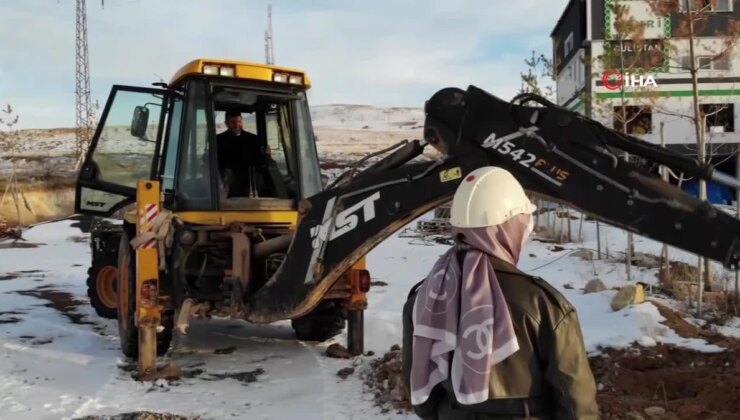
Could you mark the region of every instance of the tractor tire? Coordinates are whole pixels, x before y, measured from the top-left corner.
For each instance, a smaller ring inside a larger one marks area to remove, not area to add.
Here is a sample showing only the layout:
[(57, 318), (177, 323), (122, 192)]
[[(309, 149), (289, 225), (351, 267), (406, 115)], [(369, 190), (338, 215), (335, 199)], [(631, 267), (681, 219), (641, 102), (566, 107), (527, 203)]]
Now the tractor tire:
[[(136, 299), (136, 264), (135, 253), (129, 242), (129, 235), (124, 231), (121, 238), (118, 263), (119, 279), (117, 283), (118, 313), (118, 321), (120, 345), (123, 354), (132, 359), (137, 360), (139, 355), (139, 330), (135, 323)], [(162, 356), (168, 351), (172, 338), (174, 323), (174, 315), (170, 310), (162, 313), (161, 323), (164, 329), (157, 333), (157, 355)]]
[(108, 257), (98, 261), (94, 261), (92, 267), (88, 268), (87, 291), (91, 305), (99, 316), (108, 319), (117, 319), (117, 300), (116, 296), (117, 290), (117, 274), (118, 262), (112, 257)]
[(306, 341), (316, 341), (323, 342), (341, 333), (345, 328), (347, 317), (347, 311), (342, 306), (341, 301), (323, 301), (310, 313), (302, 317), (291, 320), (291, 324), (298, 339)]

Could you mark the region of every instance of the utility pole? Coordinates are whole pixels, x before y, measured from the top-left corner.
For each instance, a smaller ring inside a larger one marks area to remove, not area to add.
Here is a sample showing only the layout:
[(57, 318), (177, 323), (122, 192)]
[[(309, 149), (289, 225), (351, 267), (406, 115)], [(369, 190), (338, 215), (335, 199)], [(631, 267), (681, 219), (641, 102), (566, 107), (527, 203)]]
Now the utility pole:
[(92, 136), (92, 106), (90, 96), (90, 86), (89, 63), (87, 33), (86, 4), (86, 0), (76, 0), (76, 46), (75, 50), (76, 92), (76, 152), (79, 160), (78, 163), (82, 161)]
[(273, 48), (272, 28), (271, 19), (272, 15), (272, 11), (271, 4), (268, 4), (268, 24), (267, 29), (265, 32), (265, 44), (266, 64), (271, 65), (275, 64)]

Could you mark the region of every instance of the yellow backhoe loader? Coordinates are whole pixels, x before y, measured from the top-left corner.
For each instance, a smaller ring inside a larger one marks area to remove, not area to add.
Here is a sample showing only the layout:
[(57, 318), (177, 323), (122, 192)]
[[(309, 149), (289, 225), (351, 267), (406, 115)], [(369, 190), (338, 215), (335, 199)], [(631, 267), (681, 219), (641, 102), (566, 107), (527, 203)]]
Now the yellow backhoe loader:
[[(79, 213), (104, 217), (122, 213), (123, 224), (97, 219), (92, 228), (93, 261), (89, 270), (88, 291), (92, 304), (100, 316), (118, 319), (121, 347), (126, 356), (139, 359), (142, 374), (153, 371), (156, 355), (167, 352), (175, 325), (185, 332), (188, 318), (192, 314), (244, 317), (244, 297), (261, 288), (282, 263), (289, 240), (299, 221), (299, 202), (322, 190), (322, 181), (306, 95), (311, 83), (307, 74), (301, 70), (245, 62), (199, 59), (182, 66), (169, 83), (154, 88), (113, 86), (77, 183), (76, 208)], [(348, 323), (348, 347), (355, 355), (363, 351), (363, 316), (370, 279), (362, 257), (351, 265), (311, 311), (291, 320), (298, 339), (325, 340), (339, 333)], [(253, 135), (223, 139), (257, 143), (235, 148), (219, 139), (218, 126), (226, 112), (243, 116), (243, 130)], [(236, 168), (223, 168), (235, 150), (262, 153), (263, 157), (237, 156), (245, 163)]]

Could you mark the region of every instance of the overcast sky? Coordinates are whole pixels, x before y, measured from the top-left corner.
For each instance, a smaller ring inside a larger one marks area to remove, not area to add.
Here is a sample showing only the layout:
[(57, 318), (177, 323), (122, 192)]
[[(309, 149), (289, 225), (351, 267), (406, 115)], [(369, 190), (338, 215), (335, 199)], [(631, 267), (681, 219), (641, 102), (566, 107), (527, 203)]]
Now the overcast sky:
[[(519, 73), (525, 68), (523, 61), (532, 49), (551, 54), (549, 34), (568, 0), (447, 0), (443, 1), (379, 0), (327, 0), (323, 1), (271, 0), (106, 0), (103, 9), (100, 0), (87, 0), (89, 47), (92, 97), (103, 105), (112, 84), (147, 85), (162, 78), (168, 81), (173, 73), (185, 63), (197, 57), (229, 58), (263, 62), (267, 4), (272, 3), (275, 63), (305, 69), (314, 82), (309, 97), (312, 104), (349, 103), (383, 106), (419, 106), (441, 87), (476, 85), (508, 100), (520, 85)], [(11, 104), (20, 116), (21, 128), (73, 126), (75, 122), (74, 97), (75, 0), (0, 0), (0, 105)]]

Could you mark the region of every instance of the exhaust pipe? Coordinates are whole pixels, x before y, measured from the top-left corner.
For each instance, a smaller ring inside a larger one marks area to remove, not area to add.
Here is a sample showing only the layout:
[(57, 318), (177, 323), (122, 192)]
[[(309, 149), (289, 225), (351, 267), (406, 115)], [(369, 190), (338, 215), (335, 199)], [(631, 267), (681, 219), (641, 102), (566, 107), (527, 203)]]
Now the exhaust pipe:
[(252, 249), (252, 254), (254, 258), (261, 258), (273, 253), (288, 250), (293, 238), (293, 233), (289, 233), (255, 244)]

